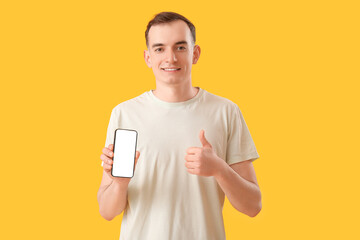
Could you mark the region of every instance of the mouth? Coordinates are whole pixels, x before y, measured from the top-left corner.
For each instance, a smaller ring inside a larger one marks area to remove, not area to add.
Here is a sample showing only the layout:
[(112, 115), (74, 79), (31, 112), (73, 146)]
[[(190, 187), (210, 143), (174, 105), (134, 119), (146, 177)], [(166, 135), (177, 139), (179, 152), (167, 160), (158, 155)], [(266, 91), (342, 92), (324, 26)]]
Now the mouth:
[(161, 68), (162, 71), (169, 72), (177, 72), (181, 70), (181, 68)]

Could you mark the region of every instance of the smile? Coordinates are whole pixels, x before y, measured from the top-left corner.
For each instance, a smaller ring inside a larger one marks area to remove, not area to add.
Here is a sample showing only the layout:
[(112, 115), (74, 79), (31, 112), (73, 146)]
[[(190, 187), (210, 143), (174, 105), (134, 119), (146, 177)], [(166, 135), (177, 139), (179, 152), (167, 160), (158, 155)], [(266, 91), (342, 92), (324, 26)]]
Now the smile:
[(160, 69), (166, 72), (176, 72), (180, 70), (182, 68), (162, 68)]

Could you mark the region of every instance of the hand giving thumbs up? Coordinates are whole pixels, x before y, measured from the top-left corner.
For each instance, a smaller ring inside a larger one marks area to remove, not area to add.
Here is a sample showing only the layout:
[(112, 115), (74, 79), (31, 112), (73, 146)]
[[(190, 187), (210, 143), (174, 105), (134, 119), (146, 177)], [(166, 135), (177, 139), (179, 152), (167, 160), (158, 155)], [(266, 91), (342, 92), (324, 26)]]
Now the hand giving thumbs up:
[(204, 130), (201, 130), (199, 136), (201, 142), (203, 147), (191, 147), (187, 149), (187, 153), (185, 157), (186, 162), (185, 163), (188, 172), (192, 174), (203, 176), (214, 176), (218, 174), (221, 168), (225, 162), (221, 158), (217, 156), (212, 147), (212, 146), (205, 137), (205, 133)]

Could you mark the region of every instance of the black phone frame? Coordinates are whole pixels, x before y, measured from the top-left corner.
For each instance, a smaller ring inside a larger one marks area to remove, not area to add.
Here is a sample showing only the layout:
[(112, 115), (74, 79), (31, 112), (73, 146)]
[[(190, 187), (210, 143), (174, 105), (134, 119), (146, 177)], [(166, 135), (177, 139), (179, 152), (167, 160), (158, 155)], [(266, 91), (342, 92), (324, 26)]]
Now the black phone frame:
[[(138, 132), (136, 130), (132, 129), (116, 128), (118, 129), (115, 129), (114, 133), (113, 150), (114, 156), (113, 154), (112, 160), (114, 159), (115, 155), (115, 147), (116, 137), (116, 133), (118, 130), (122, 130), (133, 131), (136, 133), (135, 150), (134, 155), (134, 161), (132, 175), (131, 177), (119, 176), (114, 176), (113, 173), (113, 166), (111, 169), (111, 174), (113, 177), (128, 178), (132, 178), (134, 176), (135, 164), (136, 155), (137, 147)], [(114, 162), (113, 163), (114, 165)]]

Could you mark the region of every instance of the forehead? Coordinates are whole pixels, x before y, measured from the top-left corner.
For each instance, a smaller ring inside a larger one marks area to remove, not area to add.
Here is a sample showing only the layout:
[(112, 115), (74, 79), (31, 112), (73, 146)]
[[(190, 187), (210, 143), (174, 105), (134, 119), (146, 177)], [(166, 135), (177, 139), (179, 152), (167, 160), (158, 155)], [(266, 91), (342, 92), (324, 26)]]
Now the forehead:
[(151, 46), (153, 44), (158, 43), (162, 43), (166, 45), (168, 44), (170, 45), (183, 40), (187, 41), (190, 45), (191, 38), (191, 34), (190, 30), (188, 26), (184, 21), (180, 20), (178, 20), (168, 23), (159, 24), (151, 27), (148, 34), (149, 45)]

